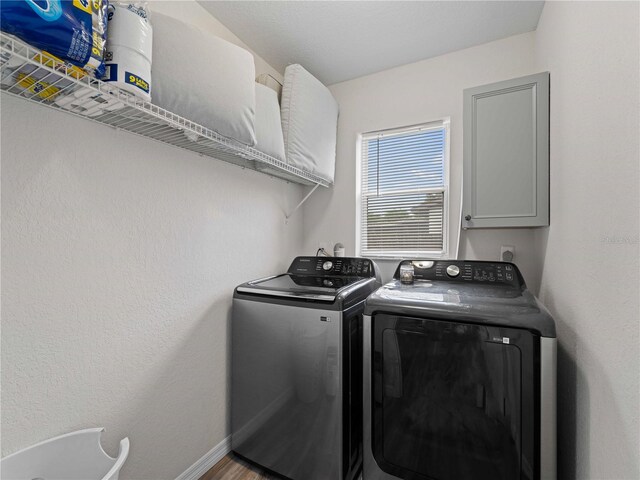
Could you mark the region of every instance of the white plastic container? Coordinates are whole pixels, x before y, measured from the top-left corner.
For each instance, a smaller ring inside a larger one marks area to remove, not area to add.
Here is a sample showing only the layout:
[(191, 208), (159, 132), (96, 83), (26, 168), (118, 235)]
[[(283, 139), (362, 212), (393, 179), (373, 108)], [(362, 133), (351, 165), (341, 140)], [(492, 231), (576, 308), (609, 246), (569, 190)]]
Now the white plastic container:
[(0, 479), (5, 480), (118, 480), (119, 472), (126, 460), (129, 452), (129, 441), (127, 437), (121, 440), (119, 453), (117, 458), (112, 458), (105, 453), (100, 444), (100, 436), (104, 428), (91, 428), (70, 433), (49, 439), (19, 451), (4, 458), (0, 462)]
[(105, 57), (106, 72), (103, 81), (112, 82), (120, 88), (132, 93), (146, 101), (151, 101), (151, 72), (153, 31), (143, 2), (112, 2), (108, 8), (108, 16), (107, 43)]

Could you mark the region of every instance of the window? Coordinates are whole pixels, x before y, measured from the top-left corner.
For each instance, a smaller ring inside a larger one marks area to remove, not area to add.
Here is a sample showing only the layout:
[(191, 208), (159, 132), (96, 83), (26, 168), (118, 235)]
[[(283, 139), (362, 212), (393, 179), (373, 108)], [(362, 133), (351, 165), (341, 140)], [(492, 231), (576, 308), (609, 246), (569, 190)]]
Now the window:
[(362, 134), (359, 156), (360, 175), (358, 216), (359, 254), (363, 256), (395, 258), (410, 257), (445, 257), (447, 253), (449, 122), (449, 120), (422, 125)]

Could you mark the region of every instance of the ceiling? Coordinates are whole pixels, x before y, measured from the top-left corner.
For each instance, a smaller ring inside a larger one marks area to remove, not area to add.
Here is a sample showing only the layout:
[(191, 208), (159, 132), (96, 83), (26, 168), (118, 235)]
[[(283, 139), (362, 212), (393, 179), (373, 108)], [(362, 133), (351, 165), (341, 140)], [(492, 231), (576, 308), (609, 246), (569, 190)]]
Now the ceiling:
[(200, 0), (200, 4), (218, 19), (260, 56), (282, 73), (288, 64), (299, 63), (326, 84), (331, 84), (521, 33), (535, 30), (544, 4), (542, 1), (271, 1), (212, 1)]

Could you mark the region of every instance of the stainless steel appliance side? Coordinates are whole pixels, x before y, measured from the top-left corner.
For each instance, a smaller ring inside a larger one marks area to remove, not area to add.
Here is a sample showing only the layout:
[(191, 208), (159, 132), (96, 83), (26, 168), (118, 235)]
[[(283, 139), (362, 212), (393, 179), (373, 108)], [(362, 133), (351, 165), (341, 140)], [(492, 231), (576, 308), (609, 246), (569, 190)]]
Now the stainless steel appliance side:
[(398, 480), (397, 477), (388, 474), (382, 471), (375, 460), (372, 450), (372, 407), (371, 403), (372, 393), (372, 384), (371, 380), (372, 372), (372, 331), (371, 316), (365, 315), (363, 317), (363, 411), (363, 480)]
[(541, 480), (557, 480), (557, 338), (541, 337), (540, 342), (540, 363), (541, 393), (540, 403), (541, 407), (540, 424), (540, 444)]
[(294, 480), (342, 479), (343, 446), (342, 428), (342, 311), (325, 310), (315, 305), (307, 307), (268, 303), (234, 297), (232, 319), (231, 412), (232, 450), (256, 463)]

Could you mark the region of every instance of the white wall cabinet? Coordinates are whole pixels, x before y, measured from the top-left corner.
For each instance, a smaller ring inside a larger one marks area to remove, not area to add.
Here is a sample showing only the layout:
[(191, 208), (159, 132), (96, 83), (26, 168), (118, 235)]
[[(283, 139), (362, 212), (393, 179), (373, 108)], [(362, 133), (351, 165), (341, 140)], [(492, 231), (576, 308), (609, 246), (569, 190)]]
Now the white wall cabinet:
[(537, 74), (464, 90), (464, 183), (462, 219), (463, 228), (538, 227), (549, 225), (549, 72)]

